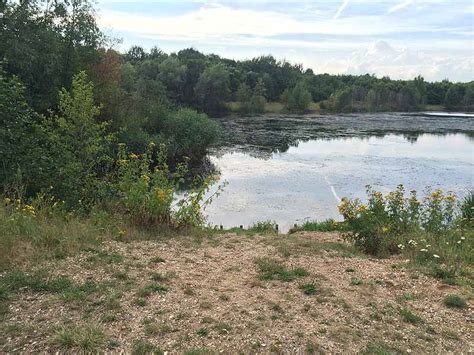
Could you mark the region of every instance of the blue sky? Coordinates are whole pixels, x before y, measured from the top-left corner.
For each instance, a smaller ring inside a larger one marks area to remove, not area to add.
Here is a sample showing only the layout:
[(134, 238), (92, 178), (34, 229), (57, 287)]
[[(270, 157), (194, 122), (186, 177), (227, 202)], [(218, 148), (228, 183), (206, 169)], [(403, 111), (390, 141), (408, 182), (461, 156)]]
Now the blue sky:
[(395, 0), (373, 1), (369, 0), (299, 1), (228, 1), (222, 0), (204, 1), (98, 0), (99, 25), (107, 34), (124, 40), (117, 48), (125, 52), (133, 43), (148, 48), (156, 46), (167, 52), (173, 52), (188, 47), (193, 47), (206, 53), (215, 53), (228, 58), (243, 59), (267, 54), (301, 64), (317, 73), (388, 75), (392, 78), (408, 79), (420, 74), (430, 81), (447, 78), (453, 81), (474, 81), (474, 2), (470, 0)]

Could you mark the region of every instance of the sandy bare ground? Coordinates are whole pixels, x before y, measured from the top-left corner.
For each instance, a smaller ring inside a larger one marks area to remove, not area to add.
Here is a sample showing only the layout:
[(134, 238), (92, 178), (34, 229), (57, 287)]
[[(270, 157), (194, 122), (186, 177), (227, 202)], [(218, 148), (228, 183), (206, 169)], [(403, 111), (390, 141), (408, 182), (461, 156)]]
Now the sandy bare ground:
[[(301, 233), (288, 236), (266, 236), (224, 235), (196, 240), (186, 237), (163, 241), (107, 242), (100, 251), (92, 251), (48, 265), (53, 276), (67, 276), (78, 284), (93, 283), (98, 289), (78, 296), (47, 292), (20, 292), (10, 305), (10, 311), (0, 331), (0, 351), (77, 351), (79, 345), (61, 339), (61, 332), (88, 326), (104, 332), (89, 349), (116, 352), (131, 352), (137, 340), (145, 341), (171, 353), (181, 353), (193, 349), (194, 353), (218, 352), (231, 353), (346, 353), (387, 351), (397, 353), (474, 353), (473, 303), (466, 309), (447, 308), (442, 299), (449, 294), (459, 294), (469, 299), (473, 292), (466, 288), (445, 285), (415, 270), (404, 267), (406, 261), (399, 259), (378, 260), (359, 256), (334, 233)], [(300, 267), (310, 274), (290, 281), (263, 280), (256, 261), (260, 258), (271, 258), (289, 269)], [(420, 318), (410, 324), (400, 313), (402, 307)], [(310, 283), (315, 287), (308, 296), (300, 287)], [(142, 290), (157, 284), (164, 287), (147, 292)]]

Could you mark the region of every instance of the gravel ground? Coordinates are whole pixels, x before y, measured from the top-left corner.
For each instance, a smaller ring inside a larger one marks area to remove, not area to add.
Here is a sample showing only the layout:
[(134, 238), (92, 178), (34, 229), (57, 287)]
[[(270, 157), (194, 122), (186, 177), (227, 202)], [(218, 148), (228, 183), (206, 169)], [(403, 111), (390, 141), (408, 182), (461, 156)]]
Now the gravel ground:
[[(52, 275), (68, 277), (78, 284), (94, 282), (98, 289), (75, 298), (64, 294), (24, 291), (16, 295), (0, 331), (0, 350), (27, 352), (68, 350), (75, 353), (80, 346), (89, 351), (131, 352), (135, 341), (143, 340), (169, 353), (180, 353), (191, 350), (231, 353), (346, 353), (388, 351), (399, 353), (474, 353), (472, 302), (464, 309), (451, 309), (442, 304), (447, 294), (458, 294), (471, 300), (473, 290), (444, 284), (406, 266), (406, 261), (396, 258), (380, 260), (359, 256), (334, 233), (301, 233), (287, 236), (250, 236), (229, 234), (195, 241), (186, 237), (165, 241), (106, 242), (100, 251), (92, 251), (46, 265)], [(303, 268), (310, 274), (290, 281), (263, 280), (256, 262), (260, 258), (271, 258), (288, 269)], [(60, 331), (93, 327), (103, 333), (91, 346), (61, 339)], [(412, 323), (406, 321), (400, 313), (401, 308), (407, 309), (419, 317)], [(151, 284), (159, 284), (167, 288), (139, 294), (140, 290)], [(307, 295), (300, 286), (309, 284), (315, 287)]]

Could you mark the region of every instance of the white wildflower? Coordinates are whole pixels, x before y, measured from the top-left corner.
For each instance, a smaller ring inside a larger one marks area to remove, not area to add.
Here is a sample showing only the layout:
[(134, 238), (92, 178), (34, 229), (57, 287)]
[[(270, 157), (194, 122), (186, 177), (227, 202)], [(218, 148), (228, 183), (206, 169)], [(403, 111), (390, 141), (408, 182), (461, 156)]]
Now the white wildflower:
[(436, 258), (440, 258), (440, 256), (436, 254), (433, 254), (433, 257)]
[(422, 249), (419, 251), (423, 252), (427, 252), (429, 250), (425, 249)]

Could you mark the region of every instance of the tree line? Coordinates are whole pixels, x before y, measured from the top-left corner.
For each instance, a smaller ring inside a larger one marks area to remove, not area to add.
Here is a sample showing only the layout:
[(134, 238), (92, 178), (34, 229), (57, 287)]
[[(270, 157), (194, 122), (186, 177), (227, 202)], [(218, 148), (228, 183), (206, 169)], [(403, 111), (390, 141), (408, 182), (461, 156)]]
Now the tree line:
[[(226, 59), (214, 54), (204, 54), (190, 47), (168, 55), (157, 47), (148, 50), (136, 45), (123, 54), (113, 49), (117, 41), (104, 35), (97, 25), (93, 2), (86, 0), (63, 0), (51, 1), (28, 0), (24, 1), (1, 1), (0, 6), (0, 111), (0, 142), (1, 185), (8, 185), (18, 178), (33, 192), (39, 191), (53, 181), (65, 183), (62, 195), (75, 193), (76, 201), (88, 195), (73, 187), (79, 185), (84, 192), (113, 173), (114, 142), (123, 142), (132, 152), (143, 153), (150, 142), (167, 145), (167, 162), (173, 167), (185, 156), (196, 166), (205, 156), (208, 148), (218, 138), (219, 128), (207, 115), (216, 116), (229, 113), (229, 102), (237, 102), (241, 114), (265, 112), (267, 102), (282, 102), (287, 112), (305, 112), (313, 101), (327, 111), (378, 111), (391, 110), (404, 111), (421, 109), (428, 105), (442, 105), (451, 110), (474, 110), (474, 83), (428, 82), (421, 77), (405, 81), (366, 75), (342, 75), (314, 74), (312, 70), (269, 55), (246, 60)], [(70, 174), (75, 180), (66, 181)], [(82, 175), (85, 170), (91, 179)]]

